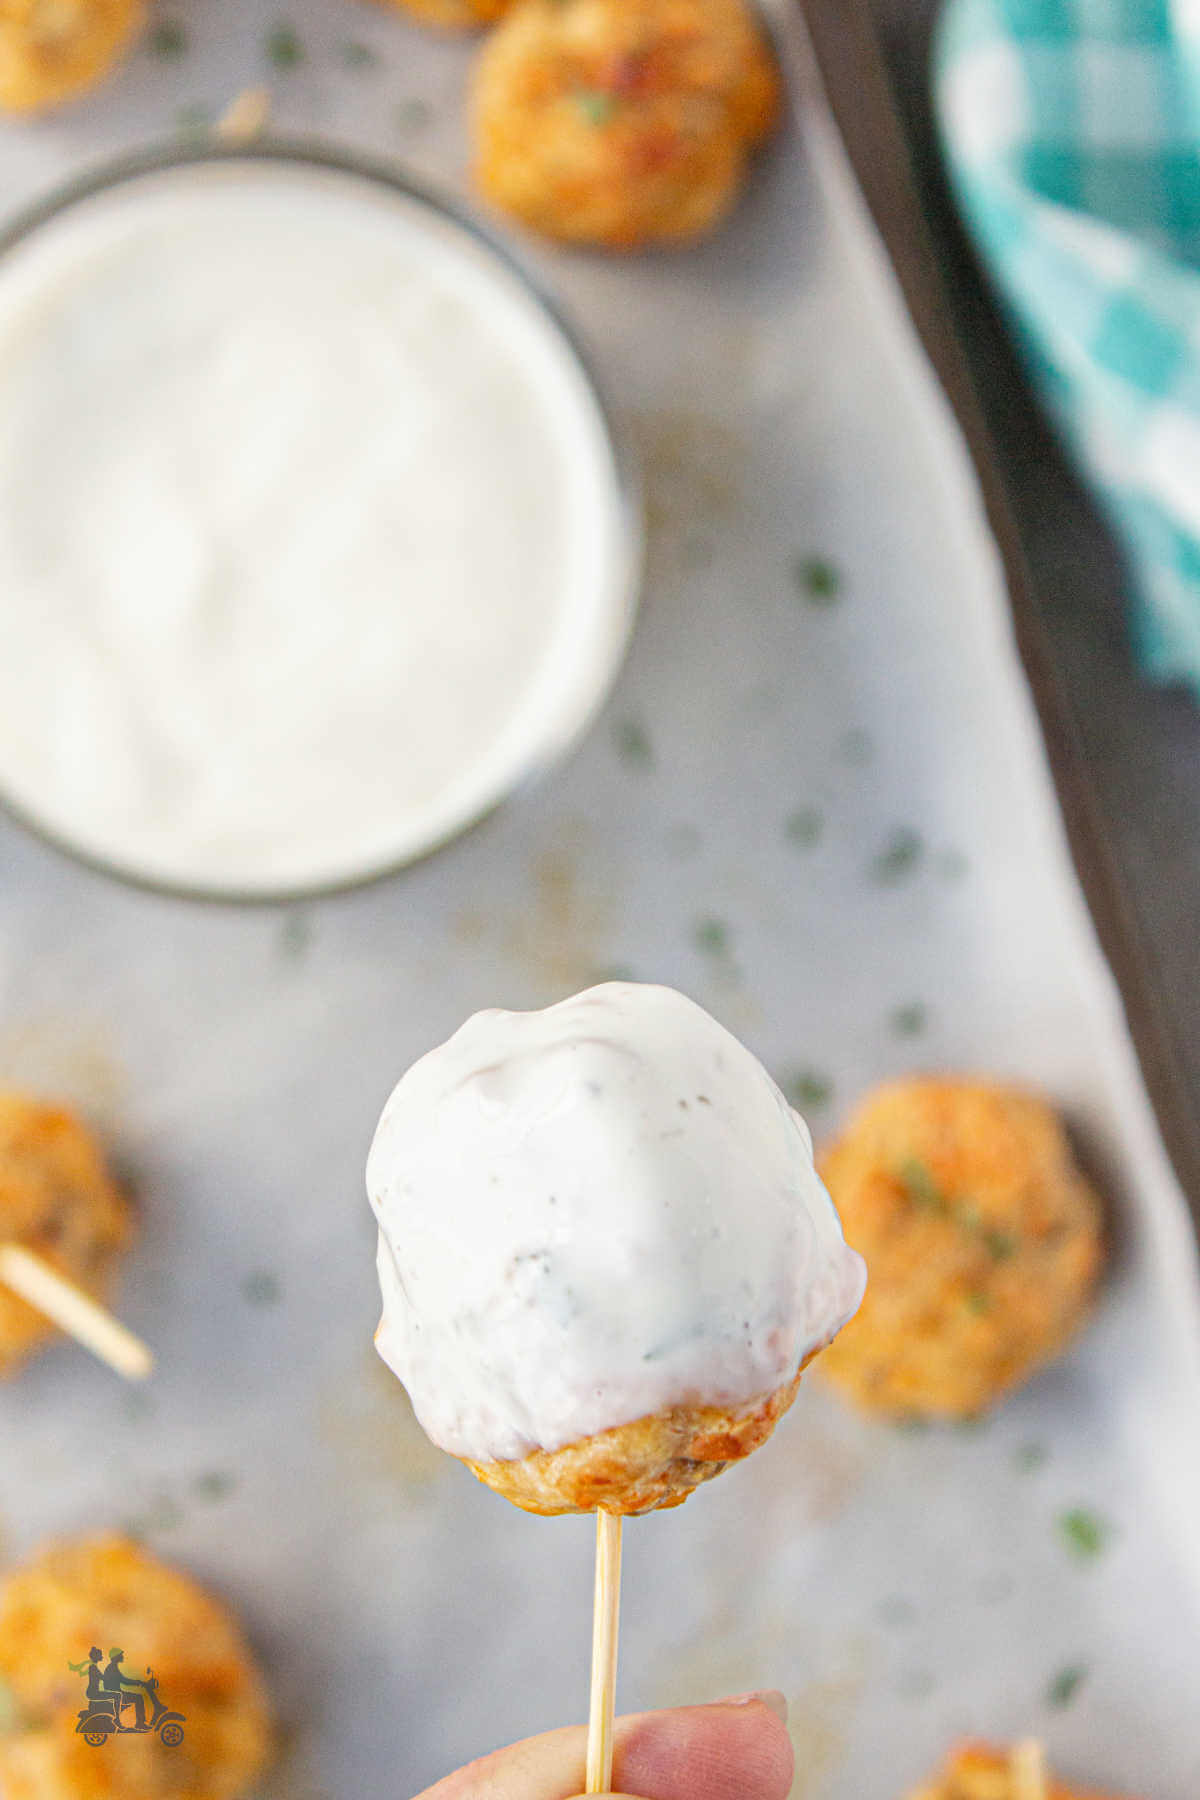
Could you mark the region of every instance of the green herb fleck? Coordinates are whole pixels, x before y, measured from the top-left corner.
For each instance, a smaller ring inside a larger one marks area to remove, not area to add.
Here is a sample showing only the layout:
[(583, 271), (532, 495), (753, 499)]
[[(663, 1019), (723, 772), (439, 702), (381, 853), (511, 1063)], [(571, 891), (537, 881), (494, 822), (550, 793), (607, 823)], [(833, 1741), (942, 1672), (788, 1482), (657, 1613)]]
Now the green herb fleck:
[(793, 560), (792, 571), (794, 580), (811, 604), (820, 607), (829, 607), (837, 602), (841, 594), (841, 579), (837, 570), (831, 562), (821, 556), (798, 556)]
[(635, 972), (629, 964), (616, 963), (599, 967), (590, 975), (590, 985), (600, 985), (612, 982), (631, 982), (637, 979)]
[(905, 1435), (922, 1435), (928, 1432), (930, 1428), (930, 1421), (922, 1415), (915, 1413), (899, 1416), (894, 1422), (896, 1430)]
[(909, 1158), (900, 1169), (900, 1178), (911, 1200), (916, 1206), (940, 1214), (947, 1214), (950, 1209), (947, 1200), (926, 1164), (916, 1158)]
[(1089, 1671), (1087, 1666), (1081, 1663), (1063, 1667), (1053, 1678), (1046, 1689), (1046, 1704), (1056, 1709), (1064, 1709), (1070, 1705), (1088, 1676)]
[(379, 60), (378, 54), (372, 46), (357, 40), (350, 40), (343, 43), (340, 50), (340, 60), (347, 69), (360, 70), (376, 66)]
[(650, 738), (644, 725), (637, 719), (630, 717), (617, 722), (614, 731), (614, 739), (617, 751), (623, 760), (638, 767), (648, 768), (653, 766), (654, 756)]
[(1078, 1507), (1069, 1510), (1060, 1516), (1058, 1522), (1059, 1532), (1069, 1550), (1081, 1560), (1096, 1559), (1107, 1547), (1111, 1533), (1109, 1523), (1088, 1508)]
[(614, 95), (602, 90), (584, 88), (577, 90), (574, 96), (575, 102), (581, 112), (591, 125), (599, 127), (609, 122), (617, 109), (617, 101)]
[(179, 60), (189, 48), (189, 33), (183, 22), (172, 18), (162, 18), (156, 22), (149, 36), (149, 48), (154, 55), (164, 60)]
[(687, 823), (681, 823), (670, 828), (666, 835), (665, 842), (669, 854), (681, 860), (691, 857), (698, 853), (702, 846), (702, 835), (695, 826)]
[(230, 1472), (219, 1470), (211, 1470), (200, 1474), (193, 1480), (193, 1488), (198, 1498), (206, 1502), (215, 1503), (227, 1498), (236, 1488), (236, 1479)]
[(167, 1493), (161, 1491), (153, 1500), (145, 1513), (139, 1517), (127, 1522), (128, 1534), (139, 1540), (152, 1533), (174, 1530), (183, 1522), (183, 1511), (176, 1501)]
[(191, 103), (179, 109), (176, 115), (176, 128), (180, 136), (191, 139), (202, 137), (211, 130), (213, 123), (213, 115), (211, 109), (201, 103)]
[(308, 916), (300, 911), (291, 911), (284, 917), (279, 934), (279, 953), (285, 961), (294, 963), (303, 960), (311, 942), (312, 928)]
[(1008, 1261), (1016, 1254), (1018, 1247), (1018, 1239), (1012, 1232), (999, 1228), (992, 1227), (983, 1231), (982, 1235), (984, 1243), (996, 1262)]
[(429, 102), (419, 97), (410, 97), (400, 101), (395, 110), (395, 118), (398, 128), (405, 133), (416, 133), (427, 128), (433, 117), (433, 109)]
[(726, 923), (717, 917), (709, 915), (698, 920), (693, 929), (693, 940), (697, 948), (706, 954), (716, 957), (722, 957), (728, 954), (730, 947), (730, 932)]
[(826, 1105), (832, 1097), (833, 1085), (831, 1078), (811, 1068), (792, 1072), (785, 1077), (781, 1085), (784, 1093), (791, 1104), (801, 1111), (818, 1108)]
[(924, 848), (922, 839), (916, 831), (907, 827), (901, 827), (893, 832), (882, 849), (874, 858), (871, 865), (872, 876), (879, 883), (892, 884), (911, 874), (921, 860)]
[(959, 880), (967, 873), (969, 866), (968, 860), (962, 852), (956, 849), (949, 849), (939, 852), (936, 861), (937, 873), (946, 880)]
[(990, 1312), (992, 1303), (990, 1297), (987, 1293), (979, 1291), (972, 1291), (966, 1296), (965, 1303), (968, 1311), (974, 1315), (979, 1316), (985, 1315)]
[(294, 25), (286, 21), (281, 21), (271, 28), (266, 37), (265, 46), (267, 57), (276, 69), (287, 72), (294, 69), (305, 61), (304, 45)]
[(872, 762), (875, 752), (874, 741), (870, 733), (864, 728), (854, 727), (845, 732), (840, 741), (839, 749), (843, 760), (855, 766), (864, 766)]
[(1014, 1454), (1014, 1464), (1019, 1471), (1025, 1473), (1035, 1472), (1048, 1460), (1048, 1450), (1043, 1444), (1033, 1441), (1018, 1446)]
[(926, 1006), (919, 1002), (909, 1002), (894, 1008), (890, 1015), (890, 1025), (896, 1035), (903, 1037), (913, 1037), (921, 1034), (926, 1028), (928, 1017)]
[(823, 815), (818, 807), (806, 806), (797, 809), (787, 816), (784, 826), (785, 836), (789, 842), (800, 847), (808, 848), (813, 846), (820, 840), (824, 826)]
[(14, 1691), (6, 1680), (0, 1677), (0, 1733), (9, 1733), (16, 1730), (20, 1722), (20, 1711)]
[(897, 1684), (897, 1690), (901, 1697), (916, 1700), (923, 1699), (932, 1693), (935, 1685), (933, 1676), (929, 1671), (922, 1669), (908, 1671), (901, 1676)]
[(281, 1297), (281, 1287), (277, 1277), (267, 1270), (256, 1270), (246, 1275), (241, 1284), (243, 1296), (251, 1304), (257, 1307), (269, 1307), (278, 1304)]

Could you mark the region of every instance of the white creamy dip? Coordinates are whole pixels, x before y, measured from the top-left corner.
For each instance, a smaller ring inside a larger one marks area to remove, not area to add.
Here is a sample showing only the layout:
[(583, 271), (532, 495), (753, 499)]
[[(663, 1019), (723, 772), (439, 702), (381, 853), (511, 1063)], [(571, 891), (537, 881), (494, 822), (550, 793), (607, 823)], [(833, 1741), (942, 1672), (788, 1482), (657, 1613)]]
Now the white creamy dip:
[(378, 1265), (384, 1303), (377, 1348), (405, 1385), (426, 1433), (443, 1448), (474, 1461), (505, 1460), (565, 1444), (682, 1402), (738, 1405), (776, 1390), (854, 1314), (865, 1290), (865, 1264), (845, 1243), (835, 1209), (814, 1168), (808, 1130), (753, 1055), (696, 1004), (668, 988), (612, 982), (539, 1012), (482, 1011), (406, 1072), (383, 1111), (368, 1161), (367, 1190), (380, 1227)]
[(128, 179), (67, 208), (25, 237), (0, 265), (0, 796), (79, 848), (139, 876), (219, 891), (269, 892), (346, 880), (412, 856), (469, 822), (573, 737), (597, 703), (622, 649), (628, 622), (627, 544), (613, 450), (595, 393), (560, 328), (497, 254), (427, 204), (343, 171), (252, 159), (181, 167)]

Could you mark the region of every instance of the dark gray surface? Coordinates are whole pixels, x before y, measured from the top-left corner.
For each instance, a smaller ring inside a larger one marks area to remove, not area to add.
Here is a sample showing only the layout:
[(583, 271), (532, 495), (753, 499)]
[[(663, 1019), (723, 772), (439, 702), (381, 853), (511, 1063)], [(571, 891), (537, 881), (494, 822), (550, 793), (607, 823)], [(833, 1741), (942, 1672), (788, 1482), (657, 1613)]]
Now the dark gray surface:
[(1126, 631), (1126, 578), (1119, 551), (1039, 416), (953, 208), (940, 166), (931, 114), (928, 69), (931, 35), (940, 0), (870, 0), (909, 140), (928, 220), (959, 327), (1002, 461), (1052, 651), (1083, 746), (1108, 835), (1144, 939), (1166, 1026), (1193, 1106), (1200, 1108), (1200, 741), (1200, 709), (1181, 690), (1153, 687), (1136, 670)]

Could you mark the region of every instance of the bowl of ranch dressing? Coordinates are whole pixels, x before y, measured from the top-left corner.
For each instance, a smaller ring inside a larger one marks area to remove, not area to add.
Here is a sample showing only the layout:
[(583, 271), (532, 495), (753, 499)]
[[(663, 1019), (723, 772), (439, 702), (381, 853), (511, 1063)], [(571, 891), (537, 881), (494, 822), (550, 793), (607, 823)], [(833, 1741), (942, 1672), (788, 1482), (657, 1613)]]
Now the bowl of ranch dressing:
[(394, 173), (305, 148), (263, 146), (132, 159), (55, 199), (0, 238), (0, 802), (47, 838), (123, 879), (203, 897), (274, 899), (350, 886), (400, 867), (448, 840), (561, 755), (592, 720), (620, 664), (635, 608), (640, 542), (634, 480), (595, 378), (571, 334), (521, 270), (477, 227)]

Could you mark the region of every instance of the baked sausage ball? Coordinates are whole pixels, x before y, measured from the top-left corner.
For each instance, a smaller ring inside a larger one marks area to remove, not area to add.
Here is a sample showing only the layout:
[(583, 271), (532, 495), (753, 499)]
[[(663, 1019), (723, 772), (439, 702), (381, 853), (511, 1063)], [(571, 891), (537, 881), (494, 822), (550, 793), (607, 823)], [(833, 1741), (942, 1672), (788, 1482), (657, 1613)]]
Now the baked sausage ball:
[[(1023, 1792), (1019, 1767), (1013, 1752), (982, 1744), (961, 1745), (951, 1754), (937, 1778), (911, 1793), (907, 1800), (1027, 1800), (1028, 1782)], [(1117, 1800), (1117, 1797), (1070, 1788), (1050, 1777), (1044, 1784), (1045, 1800)]]
[(383, 4), (404, 10), (422, 23), (446, 30), (463, 31), (490, 25), (503, 16), (510, 8), (511, 0), (383, 0)]
[[(101, 1150), (90, 1132), (69, 1111), (15, 1094), (0, 1092), (0, 1241), (22, 1243), (98, 1299), (106, 1300), (117, 1259), (133, 1237), (130, 1207), (107, 1172)], [(0, 1375), (9, 1375), (27, 1355), (58, 1333), (48, 1319), (0, 1284)]]
[(378, 1263), (383, 1307), (376, 1347), (405, 1384), (427, 1435), (515, 1505), (542, 1514), (597, 1510), (629, 1515), (679, 1505), (699, 1486), (764, 1443), (795, 1395), (803, 1369), (850, 1317), (860, 1300), (866, 1275), (817, 1176), (808, 1129), (749, 1050), (683, 994), (651, 984), (605, 983), (538, 1012), (482, 1011), (407, 1071), (385, 1105), (368, 1160), (368, 1191), (379, 1226)]
[[(7, 1800), (243, 1800), (269, 1761), (271, 1729), (264, 1683), (231, 1613), (188, 1578), (122, 1537), (108, 1536), (52, 1545), (35, 1560), (8, 1576), (0, 1591), (0, 1674), (11, 1698), (12, 1716), (0, 1731), (0, 1791)], [(183, 1715), (182, 1742), (165, 1744), (157, 1735), (126, 1733), (93, 1748), (75, 1731), (78, 1711), (87, 1704), (84, 1678), (67, 1665), (88, 1661), (90, 1646), (124, 1649), (124, 1674), (141, 1679), (152, 1668), (164, 1706)]]
[(825, 1373), (866, 1410), (884, 1414), (958, 1418), (978, 1415), (1056, 1354), (1077, 1329), (1088, 1307), (1103, 1259), (1101, 1209), (1095, 1193), (1076, 1165), (1065, 1132), (1050, 1106), (1025, 1091), (980, 1080), (915, 1078), (887, 1084), (869, 1095), (819, 1165), (851, 1243), (868, 1262), (869, 1284), (863, 1307), (822, 1360)]
[(145, 19), (145, 0), (0, 0), (0, 109), (22, 113), (39, 111), (59, 104), (93, 87), (107, 74), (140, 31)]
[(744, 0), (524, 0), (495, 31), (479, 57), (472, 98), (477, 182), (493, 204), (550, 237), (616, 249), (695, 238), (727, 214), (739, 189), (751, 150), (771, 129), (779, 108), (779, 78), (762, 34)]

